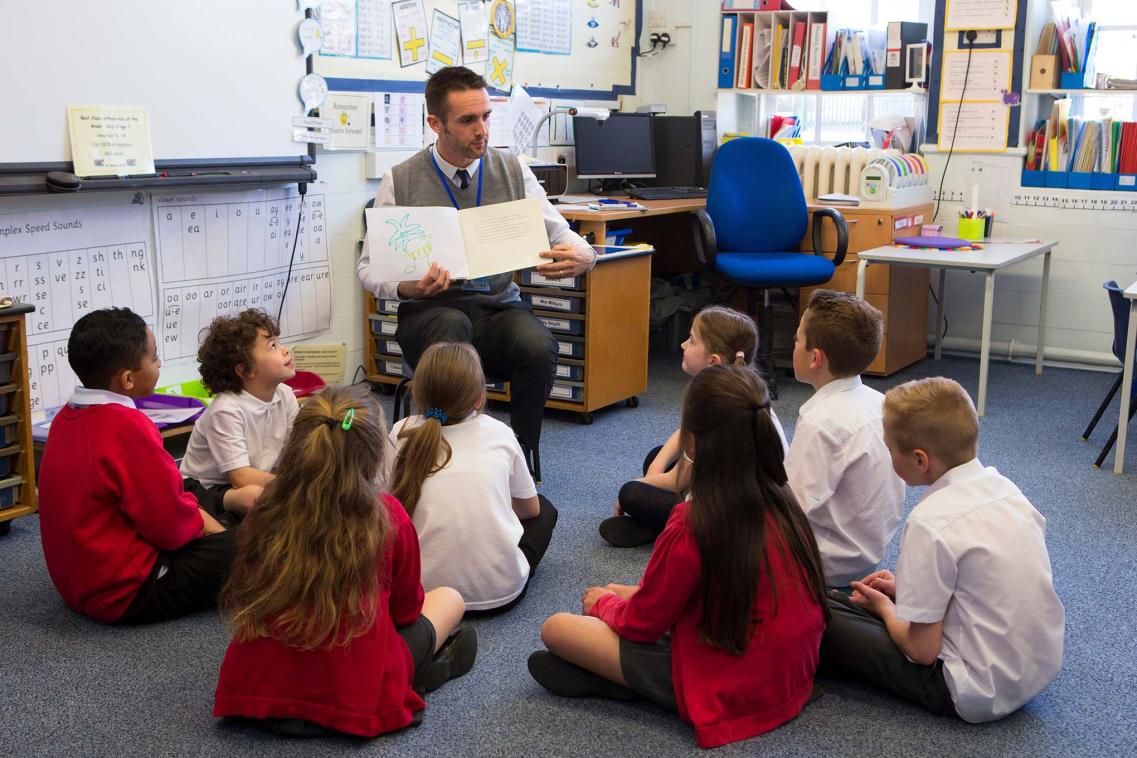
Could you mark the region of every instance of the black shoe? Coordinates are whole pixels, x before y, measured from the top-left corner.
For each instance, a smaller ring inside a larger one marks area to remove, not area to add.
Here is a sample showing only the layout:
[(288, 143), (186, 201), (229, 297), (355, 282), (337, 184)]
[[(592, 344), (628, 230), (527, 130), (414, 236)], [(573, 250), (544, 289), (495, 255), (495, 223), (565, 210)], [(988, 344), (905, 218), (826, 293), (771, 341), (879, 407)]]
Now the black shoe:
[(528, 669), (533, 678), (543, 687), (554, 694), (564, 697), (580, 697), (593, 696), (621, 700), (631, 700), (637, 697), (632, 690), (564, 660), (547, 651), (543, 650), (532, 653), (528, 660)]
[(477, 635), (473, 626), (459, 625), (435, 656), (425, 667), (419, 684), (428, 692), (434, 691), (445, 682), (463, 675), (471, 669), (475, 661), (477, 650)]
[(639, 546), (653, 542), (658, 535), (656, 531), (639, 523), (629, 516), (615, 516), (604, 520), (599, 526), (599, 532), (603, 539), (613, 546), (626, 548)]

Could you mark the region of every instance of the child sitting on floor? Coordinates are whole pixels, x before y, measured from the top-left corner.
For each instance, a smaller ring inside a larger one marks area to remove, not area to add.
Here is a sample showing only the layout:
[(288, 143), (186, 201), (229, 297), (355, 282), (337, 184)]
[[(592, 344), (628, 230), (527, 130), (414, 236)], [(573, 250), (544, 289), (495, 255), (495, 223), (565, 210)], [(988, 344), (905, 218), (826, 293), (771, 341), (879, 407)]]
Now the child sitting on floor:
[(188, 489), (197, 493), (204, 500), (233, 487), (249, 485), (266, 486), (273, 478), (272, 472), (298, 410), (298, 403), (292, 389), (284, 382), (296, 375), (289, 349), (278, 343), (280, 331), (275, 319), (260, 309), (249, 309), (234, 316), (220, 316), (212, 321), (198, 352), (202, 381), (216, 396), (196, 423), (187, 445), (181, 468)]
[[(633, 547), (653, 541), (667, 523), (671, 510), (681, 497), (676, 494), (683, 488), (678, 480), (679, 434), (676, 430), (662, 446), (654, 448), (644, 461), (644, 477), (626, 483), (621, 487), (613, 516), (600, 523), (599, 533), (610, 544), (617, 547)], [(754, 322), (748, 315), (724, 306), (710, 306), (699, 312), (694, 318), (688, 339), (682, 344), (682, 370), (691, 377), (707, 366), (724, 364), (749, 365), (757, 348), (758, 334)], [(778, 435), (782, 454), (788, 446), (779, 420), (772, 408), (769, 413)]]
[(690, 500), (676, 505), (657, 541), (639, 586), (592, 587), (583, 594), (583, 616), (559, 612), (544, 623), (540, 636), (548, 649), (529, 656), (529, 671), (542, 686), (563, 697), (598, 696), (629, 700), (637, 694), (678, 713), (694, 727), (699, 747), (714, 747), (766, 732), (795, 717), (810, 698), (825, 614), (825, 581), (817, 548), (806, 519), (787, 484), (777, 432), (770, 416), (767, 388), (757, 373), (747, 367), (711, 366), (698, 373), (687, 388), (680, 431), (681, 454), (690, 467)]
[(1061, 668), (1064, 637), (1064, 609), (1055, 592), (1045, 537), (1045, 520), (1013, 483), (977, 459), (978, 419), (970, 399), (957, 382), (939, 377), (908, 382), (890, 390), (884, 400), (884, 433), (895, 471), (911, 486), (931, 485), (907, 518), (895, 574), (881, 570), (852, 583), (852, 597), (834, 594), (830, 602), (831, 619), (822, 641), (822, 663), (827, 671), (846, 673), (942, 715), (958, 716), (969, 722), (992, 721), (1015, 711), (1049, 684)]
[(871, 571), (880, 561), (901, 520), (904, 503), (904, 484), (891, 468), (881, 429), (881, 393), (862, 384), (859, 374), (866, 370), (879, 351), (883, 333), (881, 313), (867, 302), (847, 293), (815, 290), (803, 315), (794, 340), (793, 365), (796, 379), (813, 387), (816, 393), (802, 405), (784, 465), (797, 500), (810, 520), (830, 585), (847, 588), (849, 583)]
[(465, 598), (468, 610), (504, 610), (519, 601), (548, 546), (557, 520), (557, 511), (547, 499), (538, 494), (517, 439), (507, 425), (481, 412), (485, 401), (485, 380), (479, 356), (471, 345), (464, 343), (436, 343), (425, 351), (416, 368), (412, 391), (414, 403), (424, 412), (396, 423), (390, 437), (398, 447), (392, 490), (414, 520), (421, 544), (423, 585), (428, 589), (442, 585), (455, 587)]
[[(155, 424), (135, 407), (134, 400), (153, 394), (161, 366), (153, 334), (141, 317), (125, 308), (110, 308), (86, 314), (73, 325), (68, 342), (68, 361), (82, 384), (53, 420), (39, 471), (40, 530), (46, 564), (53, 583), (69, 607), (104, 623), (138, 623), (168, 619), (213, 605), (233, 559), (233, 537), (186, 492), (172, 456), (165, 450)], [(257, 493), (255, 487), (225, 493), (228, 507), (248, 507)]]
[(438, 588), (424, 595), (419, 578), (419, 553), (415, 530), (396, 499), (380, 493), (374, 481), (385, 451), (385, 422), (380, 408), (366, 388), (331, 387), (311, 399), (299, 413), (283, 451), (279, 471), (239, 529), (237, 557), (221, 603), (234, 634), (221, 667), (213, 715), (254, 718), (282, 733), (308, 735), (333, 731), (368, 737), (419, 723), (425, 705), (420, 695), (471, 669), (477, 651), (475, 630), (457, 626), (464, 609), (462, 598), (454, 589)]

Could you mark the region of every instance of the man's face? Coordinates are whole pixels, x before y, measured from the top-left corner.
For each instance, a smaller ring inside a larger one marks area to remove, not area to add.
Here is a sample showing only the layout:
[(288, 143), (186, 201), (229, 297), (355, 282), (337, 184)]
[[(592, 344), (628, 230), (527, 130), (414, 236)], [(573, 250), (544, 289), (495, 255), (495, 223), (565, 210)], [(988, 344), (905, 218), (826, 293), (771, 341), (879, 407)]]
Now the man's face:
[(428, 123), (438, 136), (438, 142), (444, 157), (460, 158), (468, 162), (479, 159), (485, 155), (488, 144), (488, 122), (491, 110), (490, 100), (485, 88), (461, 91), (453, 91), (448, 94), (448, 103), (443, 119), (433, 115), (428, 116)]

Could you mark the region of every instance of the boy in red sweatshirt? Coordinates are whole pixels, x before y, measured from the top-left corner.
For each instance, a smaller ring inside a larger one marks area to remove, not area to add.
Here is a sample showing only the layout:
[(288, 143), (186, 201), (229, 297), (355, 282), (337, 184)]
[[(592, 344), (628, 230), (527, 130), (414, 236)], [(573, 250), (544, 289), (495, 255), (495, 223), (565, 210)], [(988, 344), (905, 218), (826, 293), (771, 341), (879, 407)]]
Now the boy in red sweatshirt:
[[(53, 582), (68, 606), (103, 623), (140, 623), (165, 620), (213, 605), (234, 557), (234, 538), (211, 516), (200, 509), (194, 496), (185, 492), (177, 466), (164, 448), (155, 424), (135, 407), (134, 399), (152, 395), (161, 367), (153, 333), (139, 316), (124, 308), (109, 308), (88, 313), (74, 325), (68, 341), (69, 362), (82, 384), (53, 420), (40, 469), (39, 486), (41, 535), (46, 564)], [(234, 491), (226, 497), (251, 498), (258, 493)]]

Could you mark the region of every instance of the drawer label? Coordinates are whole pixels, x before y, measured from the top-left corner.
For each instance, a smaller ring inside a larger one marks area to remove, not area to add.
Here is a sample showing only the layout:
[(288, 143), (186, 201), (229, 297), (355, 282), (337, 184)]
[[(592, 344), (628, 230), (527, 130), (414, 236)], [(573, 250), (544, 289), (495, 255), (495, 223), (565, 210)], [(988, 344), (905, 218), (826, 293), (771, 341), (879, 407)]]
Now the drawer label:
[(567, 355), (571, 356), (573, 353), (573, 347), (574, 343), (569, 342), (565, 342), (557, 341), (558, 349), (558, 354), (563, 355)]
[(395, 335), (397, 328), (397, 322), (389, 320), (380, 320), (380, 330), (383, 335)]
[(574, 374), (574, 370), (577, 366), (561, 365), (557, 365), (555, 371), (555, 376), (559, 378), (572, 379)]
[(539, 319), (548, 329), (553, 330), (568, 331), (572, 329), (572, 322), (567, 319), (557, 319), (545, 317), (539, 317)]
[(533, 284), (550, 286), (575, 287), (575, 277), (549, 278), (535, 272), (531, 275)]
[(385, 313), (397, 315), (400, 303), (399, 301), (393, 300), (384, 300), (379, 301), (380, 310)]
[(573, 387), (569, 386), (554, 384), (550, 393), (550, 397), (561, 399), (573, 399)]
[(571, 310), (572, 306), (571, 300), (567, 298), (558, 298), (539, 295), (532, 295), (532, 304), (547, 308), (566, 311)]
[(387, 373), (395, 375), (402, 375), (402, 365), (400, 361), (384, 361), (384, 368)]

